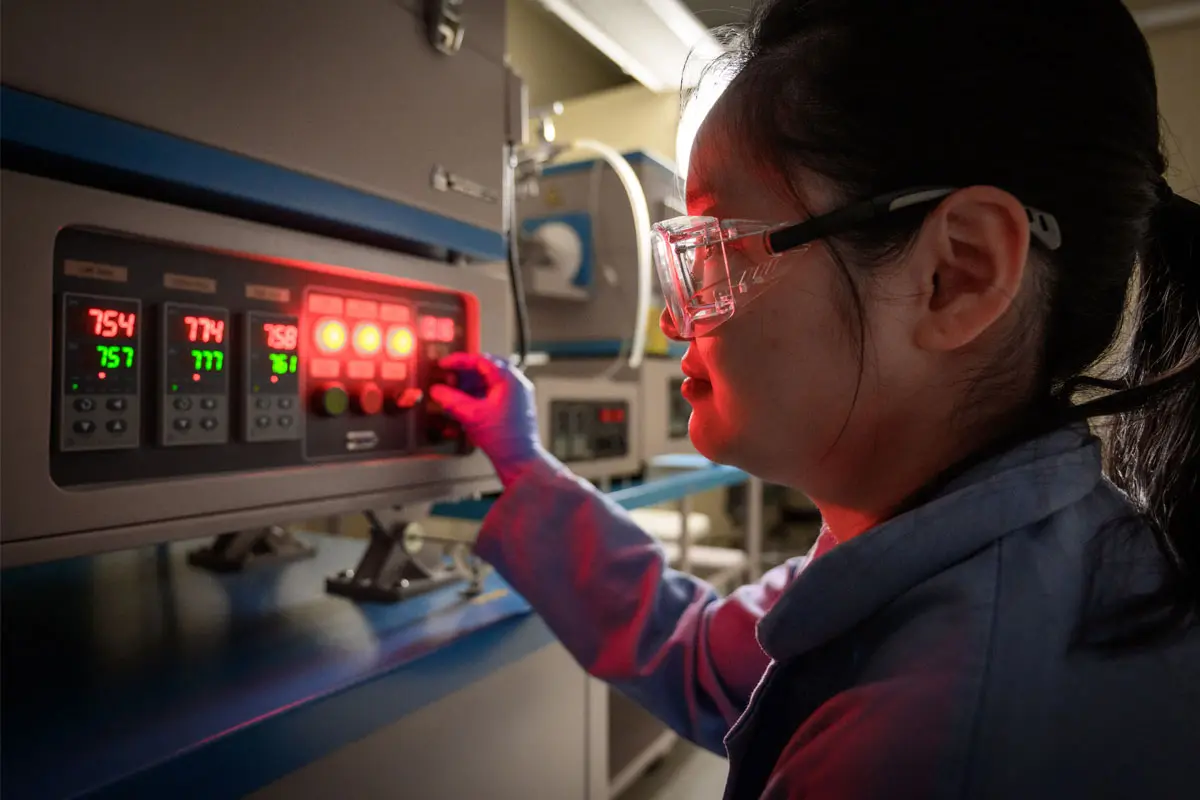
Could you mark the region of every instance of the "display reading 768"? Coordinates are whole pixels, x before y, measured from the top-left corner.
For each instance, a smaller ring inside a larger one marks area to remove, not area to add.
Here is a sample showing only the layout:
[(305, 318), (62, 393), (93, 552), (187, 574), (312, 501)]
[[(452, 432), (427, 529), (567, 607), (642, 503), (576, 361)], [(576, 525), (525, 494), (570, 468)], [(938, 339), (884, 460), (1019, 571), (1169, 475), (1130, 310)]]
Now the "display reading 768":
[(164, 304), (163, 316), (165, 383), (168, 394), (219, 394), (226, 392), (227, 376), (229, 315), (227, 309), (172, 303)]

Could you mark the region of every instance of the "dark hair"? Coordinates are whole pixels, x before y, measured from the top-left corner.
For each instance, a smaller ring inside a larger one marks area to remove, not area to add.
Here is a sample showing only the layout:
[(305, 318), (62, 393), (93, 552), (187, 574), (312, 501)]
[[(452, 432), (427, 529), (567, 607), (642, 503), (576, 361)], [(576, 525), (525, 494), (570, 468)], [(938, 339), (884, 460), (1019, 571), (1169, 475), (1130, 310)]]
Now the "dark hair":
[[(757, 3), (746, 25), (723, 31), (730, 53), (720, 66), (735, 66), (728, 105), (733, 132), (766, 167), (775, 169), (801, 204), (793, 178), (800, 167), (829, 179), (848, 202), (914, 186), (993, 185), (1058, 218), (1064, 245), (1052, 253), (1035, 244), (1040, 321), (1008, 356), (1026, 362), (1037, 338), (1035, 387), (1027, 415), (1059, 425), (1112, 415), (1107, 468), (1110, 479), (1130, 497), (1169, 560), (1172, 573), (1160, 597), (1169, 599), (1171, 624), (1195, 621), (1200, 555), (1200, 207), (1173, 194), (1166, 184), (1154, 71), (1146, 40), (1120, 0), (771, 0)], [(836, 239), (867, 265), (902, 251), (918, 232), (923, 212), (899, 214)], [(1131, 284), (1134, 328), (1119, 377), (1106, 380), (1081, 377), (1116, 346)], [(1100, 397), (1072, 404), (1081, 388), (1106, 390)], [(862, 301), (854, 290), (854, 302), (862, 327)]]

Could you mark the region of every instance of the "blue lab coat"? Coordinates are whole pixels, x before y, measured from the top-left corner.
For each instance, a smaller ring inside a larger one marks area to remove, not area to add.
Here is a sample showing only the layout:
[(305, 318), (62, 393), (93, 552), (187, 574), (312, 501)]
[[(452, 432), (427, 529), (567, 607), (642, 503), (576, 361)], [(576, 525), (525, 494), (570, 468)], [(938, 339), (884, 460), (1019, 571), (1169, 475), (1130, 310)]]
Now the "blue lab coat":
[[(928, 503), (825, 552), (793, 560), (723, 598), (702, 581), (668, 568), (658, 544), (589, 484), (550, 464), (540, 464), (518, 479), (497, 502), (482, 527), (476, 550), (527, 598), (578, 661), (594, 676), (609, 681), (691, 741), (730, 758), (726, 798), (830, 798), (1144, 798), (1195, 797), (1200, 790), (1200, 641), (1197, 635), (1114, 656), (1077, 644), (1080, 620), (1098, 600), (1156, 585), (1166, 566), (1148, 534), (1096, 537), (1130, 509), (1123, 495), (1102, 477), (1099, 444), (1082, 428), (1067, 428), (1025, 444), (966, 473)], [(1112, 540), (1112, 547), (1104, 569), (1094, 570), (1098, 543)]]

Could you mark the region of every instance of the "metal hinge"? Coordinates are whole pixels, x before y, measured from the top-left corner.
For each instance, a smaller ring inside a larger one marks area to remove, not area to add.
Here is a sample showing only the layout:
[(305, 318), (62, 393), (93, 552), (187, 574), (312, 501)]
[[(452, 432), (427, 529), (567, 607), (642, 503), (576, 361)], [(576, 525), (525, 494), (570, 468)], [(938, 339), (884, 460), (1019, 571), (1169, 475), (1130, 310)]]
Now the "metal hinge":
[(445, 55), (454, 55), (461, 49), (465, 33), (462, 7), (465, 0), (425, 0), (425, 15), (429, 39), (434, 48)]

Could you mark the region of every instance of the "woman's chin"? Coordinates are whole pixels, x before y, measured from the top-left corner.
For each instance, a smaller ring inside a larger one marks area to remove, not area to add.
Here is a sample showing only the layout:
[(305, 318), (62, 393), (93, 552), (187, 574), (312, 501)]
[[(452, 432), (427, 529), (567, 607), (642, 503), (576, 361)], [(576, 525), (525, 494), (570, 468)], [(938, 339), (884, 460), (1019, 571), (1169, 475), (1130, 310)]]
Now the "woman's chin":
[(732, 437), (725, 433), (719, 421), (707, 419), (703, 412), (693, 409), (689, 422), (689, 438), (698, 453), (713, 462), (728, 465), (733, 454)]

